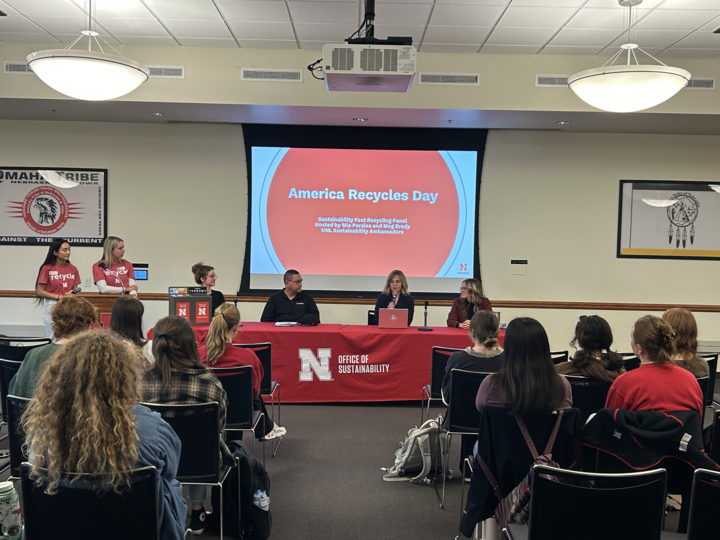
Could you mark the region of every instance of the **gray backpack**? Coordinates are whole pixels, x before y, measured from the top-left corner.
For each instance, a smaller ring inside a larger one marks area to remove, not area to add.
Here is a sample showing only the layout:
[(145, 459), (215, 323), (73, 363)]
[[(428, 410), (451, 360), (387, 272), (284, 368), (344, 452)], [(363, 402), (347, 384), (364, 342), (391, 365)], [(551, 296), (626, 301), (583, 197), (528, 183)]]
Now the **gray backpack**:
[[(395, 463), (390, 469), (381, 469), (387, 472), (383, 476), (383, 481), (400, 481), (431, 484), (431, 479), (426, 477), (435, 470), (436, 464), (439, 470), (442, 466), (442, 449), (446, 443), (447, 431), (441, 427), (442, 417), (436, 419), (430, 419), (424, 422), (420, 427), (416, 427), (409, 430), (407, 436), (395, 453)], [(446, 476), (452, 478), (452, 472), (448, 470), (446, 462)]]

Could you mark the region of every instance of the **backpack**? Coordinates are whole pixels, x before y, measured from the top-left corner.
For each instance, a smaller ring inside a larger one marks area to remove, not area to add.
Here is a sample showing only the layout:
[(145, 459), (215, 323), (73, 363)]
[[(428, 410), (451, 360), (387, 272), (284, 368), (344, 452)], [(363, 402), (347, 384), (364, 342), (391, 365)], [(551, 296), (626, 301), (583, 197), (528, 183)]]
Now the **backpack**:
[[(447, 431), (441, 427), (442, 420), (439, 416), (437, 419), (429, 419), (420, 426), (409, 430), (407, 436), (395, 453), (395, 463), (390, 469), (384, 469), (383, 481), (404, 481), (429, 484), (431, 480), (427, 477), (436, 467), (441, 468), (437, 460), (443, 461), (439, 453), (446, 445)], [(446, 474), (451, 478), (451, 473), (447, 469), (446, 463)]]
[(495, 495), (500, 501), (495, 511), (495, 517), (500, 530), (507, 527), (508, 523), (527, 524), (529, 518), (532, 476), (534, 465), (542, 465), (559, 468), (558, 464), (552, 460), (552, 450), (564, 411), (560, 409), (558, 417), (546, 447), (542, 455), (538, 454), (531, 437), (523, 420), (519, 415), (515, 417), (527, 445), (533, 457), (533, 462), (528, 473), (523, 479), (506, 497), (502, 497), (498, 484), (482, 457), (478, 455), (477, 460), (493, 490)]
[[(270, 480), (261, 462), (253, 456), (244, 442), (235, 440), (226, 443), (234, 457), (238, 459), (238, 467), (233, 468), (223, 484), (224, 534), (245, 540), (263, 540), (269, 537), (272, 524), (272, 516), (269, 508)], [(216, 527), (220, 528), (219, 510), (220, 506), (219, 493), (219, 488), (213, 486), (212, 493), (213, 521)], [(238, 474), (240, 483), (240, 501), (238, 501)]]

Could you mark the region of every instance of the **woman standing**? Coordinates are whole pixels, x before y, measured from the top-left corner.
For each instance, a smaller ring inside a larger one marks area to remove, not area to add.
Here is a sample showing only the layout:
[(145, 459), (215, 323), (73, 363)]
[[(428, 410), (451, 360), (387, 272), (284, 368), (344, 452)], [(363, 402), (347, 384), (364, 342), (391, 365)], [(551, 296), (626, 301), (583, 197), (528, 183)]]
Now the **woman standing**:
[(104, 242), (103, 259), (99, 261), (93, 267), (93, 279), (101, 294), (126, 294), (137, 295), (138, 288), (135, 284), (135, 278), (134, 269), (131, 263), (123, 259), (125, 252), (124, 241), (120, 238), (113, 236), (108, 236)]
[(706, 360), (697, 355), (697, 325), (693, 314), (688, 310), (681, 308), (672, 308), (664, 313), (662, 317), (672, 327), (675, 332), (676, 354), (672, 357), (675, 364), (689, 371), (698, 378), (707, 377), (711, 374)]
[(43, 319), (46, 337), (53, 338), (51, 317), (50, 312), (60, 298), (64, 295), (75, 291), (81, 283), (79, 271), (69, 261), (71, 252), (70, 245), (65, 239), (54, 239), (49, 248), (45, 260), (39, 270), (36, 280), (36, 293), (39, 303), (45, 303), (45, 313)]
[(142, 350), (144, 358), (151, 364), (155, 361), (152, 355), (152, 341), (145, 339), (142, 327), (142, 320), (144, 312), (144, 307), (141, 301), (135, 298), (128, 296), (122, 296), (114, 302), (111, 314), (110, 330), (133, 343), (136, 346)]
[(213, 267), (199, 262), (191, 268), (196, 284), (207, 287), (207, 291), (212, 297), (212, 306), (211, 312), (213, 315), (219, 306), (225, 303), (225, 299), (223, 293), (212, 289), (215, 285), (217, 279), (217, 275)]
[(378, 297), (375, 306), (374, 325), (378, 325), (379, 315), (379, 309), (408, 309), (408, 326), (412, 323), (414, 312), (414, 298), (409, 293), (408, 284), (405, 276), (401, 270), (393, 270), (387, 277), (386, 284), (382, 292)]
[(454, 301), (447, 320), (447, 326), (460, 328), (469, 329), (470, 321), (476, 311), (491, 311), (492, 307), (490, 302), (487, 298), (483, 296), (482, 286), (479, 280), (471, 278), (463, 281), (460, 288), (461, 296)]
[(613, 382), (620, 374), (625, 373), (623, 358), (617, 353), (610, 350), (613, 340), (611, 328), (604, 318), (594, 315), (589, 316), (581, 316), (576, 326), (574, 338), (570, 344), (573, 348), (581, 347), (569, 362), (562, 362), (555, 365), (556, 372), (565, 375), (590, 377), (603, 382)]

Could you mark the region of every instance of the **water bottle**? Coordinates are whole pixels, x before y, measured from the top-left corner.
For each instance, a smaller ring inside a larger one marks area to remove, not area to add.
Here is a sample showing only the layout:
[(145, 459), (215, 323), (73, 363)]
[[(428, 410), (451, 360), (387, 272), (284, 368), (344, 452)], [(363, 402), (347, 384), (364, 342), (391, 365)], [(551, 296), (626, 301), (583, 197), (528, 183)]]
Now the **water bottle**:
[(266, 491), (257, 490), (253, 496), (253, 504), (259, 508), (264, 511), (268, 511), (269, 509), (270, 499), (267, 495)]
[(0, 522), (2, 526), (2, 532), (7, 540), (21, 540), (23, 532), (22, 523), (22, 518), (18, 495), (14, 487), (12, 482), (0, 482)]

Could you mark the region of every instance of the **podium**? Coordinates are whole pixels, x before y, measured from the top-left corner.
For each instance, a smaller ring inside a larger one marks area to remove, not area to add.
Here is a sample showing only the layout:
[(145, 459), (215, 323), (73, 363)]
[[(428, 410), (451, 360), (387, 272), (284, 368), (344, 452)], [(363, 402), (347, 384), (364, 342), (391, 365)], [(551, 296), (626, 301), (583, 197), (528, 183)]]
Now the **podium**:
[(209, 326), (212, 317), (211, 310), (212, 304), (211, 295), (207, 294), (207, 287), (170, 287), (168, 292), (169, 306), (169, 315), (176, 315), (184, 318), (188, 320), (192, 326)]

